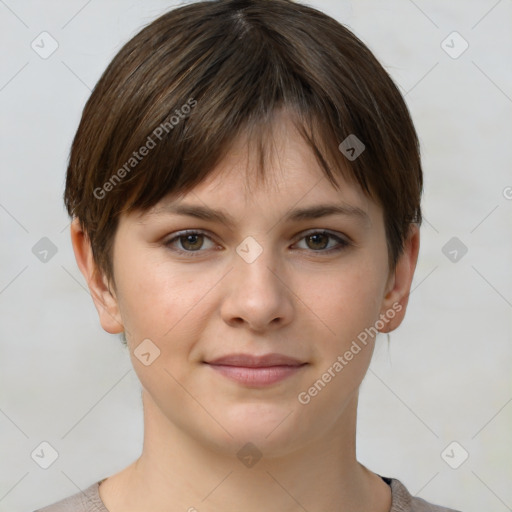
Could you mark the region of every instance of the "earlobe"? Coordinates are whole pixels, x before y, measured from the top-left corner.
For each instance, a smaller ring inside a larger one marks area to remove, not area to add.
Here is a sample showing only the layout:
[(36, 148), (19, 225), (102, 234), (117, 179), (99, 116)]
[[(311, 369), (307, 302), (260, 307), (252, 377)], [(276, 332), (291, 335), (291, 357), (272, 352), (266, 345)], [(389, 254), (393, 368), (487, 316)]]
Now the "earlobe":
[(404, 244), (404, 249), (398, 260), (395, 268), (388, 281), (385, 295), (382, 303), (381, 312), (381, 317), (385, 316), (386, 320), (385, 325), (379, 332), (388, 333), (394, 330), (400, 325), (403, 320), (407, 306), (412, 282), (418, 257), (420, 240), (419, 227), (417, 224), (411, 224), (408, 236)]
[(97, 266), (94, 260), (91, 245), (88, 236), (82, 229), (78, 220), (76, 218), (72, 220), (70, 231), (72, 244), (77, 264), (86, 281), (95, 306), (98, 312), (101, 324), (104, 330), (112, 334), (117, 334), (123, 332), (124, 330), (119, 310), (118, 302), (116, 298), (109, 288), (107, 280)]

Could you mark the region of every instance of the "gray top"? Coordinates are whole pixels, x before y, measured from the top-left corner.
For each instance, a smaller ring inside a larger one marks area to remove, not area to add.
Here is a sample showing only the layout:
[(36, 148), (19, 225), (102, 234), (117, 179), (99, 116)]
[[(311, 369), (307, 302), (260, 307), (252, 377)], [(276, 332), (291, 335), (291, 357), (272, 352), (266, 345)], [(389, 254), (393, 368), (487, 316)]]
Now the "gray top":
[[(46, 507), (39, 509), (34, 512), (109, 512), (101, 500), (99, 493), (99, 485), (102, 481), (98, 481), (83, 491), (59, 501)], [(391, 478), (381, 477), (391, 487), (392, 499), (392, 504), (390, 512), (458, 512), (451, 509), (431, 504), (420, 498), (411, 496), (405, 487), (399, 480)]]

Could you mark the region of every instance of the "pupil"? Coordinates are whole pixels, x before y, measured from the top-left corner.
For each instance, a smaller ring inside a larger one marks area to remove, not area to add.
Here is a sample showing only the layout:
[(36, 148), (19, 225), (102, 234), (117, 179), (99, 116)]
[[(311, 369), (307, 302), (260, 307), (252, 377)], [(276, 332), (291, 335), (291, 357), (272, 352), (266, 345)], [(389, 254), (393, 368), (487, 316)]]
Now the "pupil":
[[(321, 240), (322, 236), (324, 238), (324, 242), (328, 238), (323, 234), (314, 234), (316, 235), (311, 235), (307, 238), (309, 238), (309, 240), (313, 240), (313, 245), (318, 242), (318, 240), (319, 236)], [(312, 247), (315, 248), (324, 248), (326, 247), (326, 243), (322, 243), (324, 244), (320, 243), (321, 247)]]

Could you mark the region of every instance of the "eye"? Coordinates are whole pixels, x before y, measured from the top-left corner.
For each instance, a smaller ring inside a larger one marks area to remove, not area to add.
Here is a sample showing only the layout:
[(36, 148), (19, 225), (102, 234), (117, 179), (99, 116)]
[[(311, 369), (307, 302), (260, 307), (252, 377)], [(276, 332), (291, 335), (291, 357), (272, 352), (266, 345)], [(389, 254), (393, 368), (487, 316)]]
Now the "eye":
[(202, 252), (201, 249), (204, 249), (205, 241), (208, 240), (211, 245), (205, 249), (212, 249), (215, 245), (211, 239), (204, 233), (200, 231), (185, 231), (179, 233), (169, 240), (165, 242), (165, 246), (179, 253), (186, 253), (188, 254), (196, 252)]
[[(185, 254), (188, 256), (200, 256), (200, 253), (210, 249), (214, 249), (216, 244), (207, 234), (201, 231), (193, 230), (187, 230), (178, 233), (163, 244), (170, 249), (179, 254)], [(299, 247), (299, 249), (317, 253), (328, 254), (342, 250), (352, 244), (343, 238), (327, 231), (320, 230), (310, 232), (301, 238), (295, 245), (305, 242), (306, 247)]]
[[(299, 242), (305, 241), (306, 245), (306, 249), (310, 249), (314, 252), (330, 253), (342, 250), (351, 244), (348, 241), (327, 231), (313, 231), (304, 236)], [(329, 240), (334, 241), (334, 243), (330, 243)]]

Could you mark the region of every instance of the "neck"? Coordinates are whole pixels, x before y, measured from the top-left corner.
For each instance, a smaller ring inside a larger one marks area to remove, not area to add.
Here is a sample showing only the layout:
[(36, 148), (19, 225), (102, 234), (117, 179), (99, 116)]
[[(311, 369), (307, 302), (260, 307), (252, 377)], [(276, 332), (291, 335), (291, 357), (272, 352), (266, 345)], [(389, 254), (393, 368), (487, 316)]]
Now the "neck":
[(357, 393), (352, 397), (333, 433), (329, 432), (294, 451), (276, 456), (264, 456), (254, 463), (259, 453), (247, 448), (248, 457), (237, 457), (235, 448), (230, 453), (215, 446), (206, 446), (198, 440), (169, 422), (144, 390), (144, 443), (142, 455), (130, 466), (102, 484), (100, 495), (110, 511), (135, 512), (145, 510), (166, 512), (170, 509), (194, 512), (222, 512), (274, 510), (286, 512), (319, 512), (331, 511), (341, 512), (358, 509), (387, 512), (391, 505), (389, 488), (382, 480), (356, 461), (355, 434), (357, 403)]

